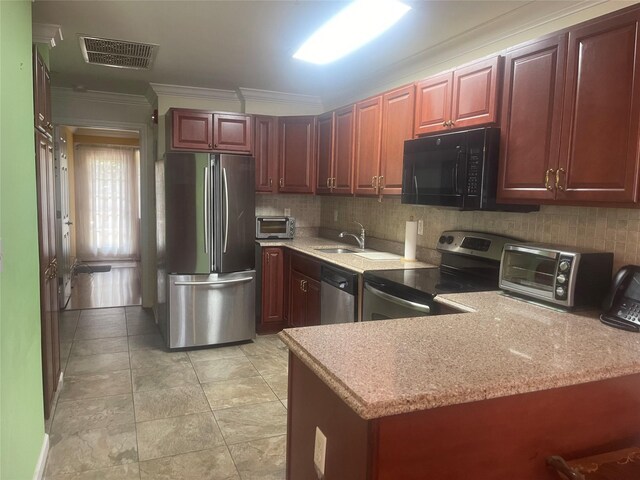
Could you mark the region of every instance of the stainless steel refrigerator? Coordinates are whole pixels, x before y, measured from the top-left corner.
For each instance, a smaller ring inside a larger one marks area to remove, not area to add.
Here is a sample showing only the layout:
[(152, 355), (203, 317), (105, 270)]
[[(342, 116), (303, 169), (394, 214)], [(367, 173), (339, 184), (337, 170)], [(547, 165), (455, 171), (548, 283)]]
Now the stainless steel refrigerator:
[(228, 343), (255, 338), (255, 289), (256, 279), (254, 249), (255, 239), (255, 166), (253, 157), (235, 155), (196, 153), (170, 153), (156, 164), (157, 244), (158, 272), (158, 298), (156, 314), (161, 331), (169, 348), (178, 348)]

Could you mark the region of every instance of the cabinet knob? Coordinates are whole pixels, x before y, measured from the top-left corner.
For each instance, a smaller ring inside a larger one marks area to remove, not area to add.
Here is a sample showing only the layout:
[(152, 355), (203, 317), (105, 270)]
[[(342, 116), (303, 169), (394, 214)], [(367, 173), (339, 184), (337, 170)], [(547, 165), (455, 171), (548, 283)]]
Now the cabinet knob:
[(210, 142), (208, 145), (209, 148), (213, 148), (212, 144)]
[(279, 181), (279, 185), (282, 189), (284, 186), (284, 178), (281, 177)]
[(442, 125), (443, 127), (447, 127), (448, 125), (448, 121), (444, 121)]
[(214, 144), (214, 148), (217, 148), (217, 144)]
[(273, 185), (273, 179), (271, 178), (269, 178), (269, 187), (272, 187)]

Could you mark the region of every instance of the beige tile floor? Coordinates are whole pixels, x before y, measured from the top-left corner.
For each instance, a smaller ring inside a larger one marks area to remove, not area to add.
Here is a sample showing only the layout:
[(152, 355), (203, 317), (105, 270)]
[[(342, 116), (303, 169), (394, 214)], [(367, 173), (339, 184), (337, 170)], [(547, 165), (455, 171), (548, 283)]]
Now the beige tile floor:
[(241, 345), (176, 352), (166, 350), (150, 313), (137, 306), (64, 312), (61, 316), (61, 350), (64, 381), (50, 426), (50, 449), (46, 469), (46, 480), (170, 479), (227, 480), (283, 480), (285, 473), (286, 411), (288, 351), (276, 336), (259, 336), (255, 342)]

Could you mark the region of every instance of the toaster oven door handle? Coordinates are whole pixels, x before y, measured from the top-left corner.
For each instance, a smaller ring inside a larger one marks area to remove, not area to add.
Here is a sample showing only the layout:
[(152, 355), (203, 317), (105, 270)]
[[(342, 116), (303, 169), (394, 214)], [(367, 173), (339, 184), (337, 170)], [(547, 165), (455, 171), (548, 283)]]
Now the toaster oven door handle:
[(549, 258), (553, 259), (557, 259), (557, 252), (539, 249), (531, 247), (519, 245), (508, 245), (504, 247), (506, 251), (512, 251), (525, 253), (532, 254)]
[(425, 305), (400, 298), (382, 291), (378, 289), (373, 287), (366, 281), (363, 287), (374, 295), (401, 306), (413, 309), (427, 314), (431, 314), (431, 309), (429, 305)]

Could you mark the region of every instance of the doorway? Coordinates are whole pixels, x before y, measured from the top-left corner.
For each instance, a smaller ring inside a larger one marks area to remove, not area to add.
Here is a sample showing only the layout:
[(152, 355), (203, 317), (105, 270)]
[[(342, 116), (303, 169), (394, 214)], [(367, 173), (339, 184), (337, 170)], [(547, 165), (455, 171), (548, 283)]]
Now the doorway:
[[(63, 275), (61, 289), (66, 310), (118, 307), (141, 304), (140, 231), (141, 204), (140, 199), (140, 139), (137, 131), (84, 127), (61, 127), (61, 138), (66, 139), (66, 158), (59, 153), (60, 169), (61, 211), (59, 217), (61, 251), (64, 257), (68, 250), (68, 258), (62, 258), (63, 265), (68, 265), (68, 276)], [(68, 209), (65, 213), (65, 195), (68, 199)]]

